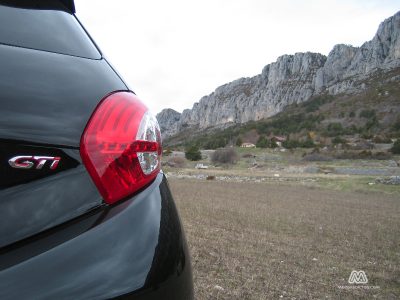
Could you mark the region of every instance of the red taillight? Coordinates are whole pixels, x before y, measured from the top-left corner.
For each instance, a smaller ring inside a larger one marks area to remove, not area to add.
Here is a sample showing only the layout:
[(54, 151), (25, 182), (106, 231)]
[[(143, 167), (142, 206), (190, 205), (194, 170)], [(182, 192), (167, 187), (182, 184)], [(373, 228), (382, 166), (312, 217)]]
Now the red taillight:
[(131, 92), (116, 92), (103, 99), (91, 117), (82, 136), (80, 146), (80, 153), (85, 166), (104, 199), (107, 203), (112, 204), (121, 199), (134, 193), (152, 181), (157, 175), (160, 169), (161, 147), (161, 136), (157, 121), (147, 110), (146, 106)]

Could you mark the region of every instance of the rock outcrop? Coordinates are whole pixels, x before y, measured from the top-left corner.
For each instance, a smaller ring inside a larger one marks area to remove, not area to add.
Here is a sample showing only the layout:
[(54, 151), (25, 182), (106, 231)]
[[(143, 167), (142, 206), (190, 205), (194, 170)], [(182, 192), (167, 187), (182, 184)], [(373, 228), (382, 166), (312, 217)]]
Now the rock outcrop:
[(178, 132), (178, 127), (181, 116), (182, 115), (178, 112), (172, 109), (164, 109), (158, 114), (157, 115), (157, 119), (159, 123), (160, 127), (160, 129), (163, 135), (168, 136), (172, 135)]
[(269, 117), (281, 111), (287, 105), (306, 101), (312, 97), (324, 93), (335, 95), (341, 93), (356, 93), (366, 87), (359, 82), (379, 70), (387, 71), (395, 68), (400, 67), (400, 12), (381, 23), (376, 34), (372, 40), (365, 43), (360, 47), (356, 47), (340, 44), (335, 46), (327, 57), (318, 53), (297, 53), (293, 55), (284, 55), (278, 58), (277, 61), (264, 67), (260, 75), (249, 78), (242, 78), (219, 87), (211, 94), (202, 98), (189, 109), (184, 110), (181, 114), (171, 109), (162, 110), (157, 116), (164, 137), (171, 136), (186, 128), (195, 128), (204, 129), (210, 127), (226, 126)]

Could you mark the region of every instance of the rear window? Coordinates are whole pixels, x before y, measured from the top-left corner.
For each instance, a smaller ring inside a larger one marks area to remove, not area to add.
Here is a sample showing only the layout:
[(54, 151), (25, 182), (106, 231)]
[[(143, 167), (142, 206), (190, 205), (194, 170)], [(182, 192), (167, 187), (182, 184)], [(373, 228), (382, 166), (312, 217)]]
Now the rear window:
[[(0, 1), (0, 44), (4, 44), (64, 54), (94, 59), (99, 59), (101, 55), (82, 27), (73, 14), (63, 10), (50, 9), (47, 5), (44, 10), (42, 7), (36, 8), (32, 8), (3, 5), (4, 1)], [(8, 3), (13, 1), (6, 1)]]

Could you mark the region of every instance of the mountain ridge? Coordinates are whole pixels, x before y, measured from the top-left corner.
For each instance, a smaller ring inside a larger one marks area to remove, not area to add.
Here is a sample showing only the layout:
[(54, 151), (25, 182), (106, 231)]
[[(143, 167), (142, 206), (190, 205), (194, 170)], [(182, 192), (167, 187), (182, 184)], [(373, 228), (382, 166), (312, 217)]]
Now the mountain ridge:
[(202, 130), (211, 127), (228, 127), (235, 124), (241, 124), (270, 117), (282, 111), (286, 106), (296, 103), (302, 103), (316, 96), (326, 94), (330, 95), (359, 93), (366, 89), (365, 79), (380, 70), (385, 72), (400, 67), (400, 11), (382, 22), (372, 40), (365, 42), (361, 47), (354, 47), (350, 45), (336, 44), (327, 56), (317, 53), (308, 52), (291, 55), (282, 55), (274, 62), (265, 66), (260, 74), (253, 77), (241, 78), (218, 87), (210, 94), (201, 98), (199, 102), (194, 103), (192, 109), (185, 109), (181, 114), (171, 109), (165, 109), (156, 115), (164, 138), (170, 137), (186, 129), (190, 128)]

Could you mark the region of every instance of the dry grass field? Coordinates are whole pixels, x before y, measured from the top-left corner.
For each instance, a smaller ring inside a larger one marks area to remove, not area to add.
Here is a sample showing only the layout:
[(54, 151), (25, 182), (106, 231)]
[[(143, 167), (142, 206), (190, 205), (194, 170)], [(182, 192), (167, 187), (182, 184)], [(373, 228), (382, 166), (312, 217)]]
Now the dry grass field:
[[(182, 179), (169, 179), (185, 229), (192, 256), (196, 299), (348, 299), (359, 298), (400, 299), (400, 193), (391, 194), (360, 191), (340, 191), (327, 188), (269, 183), (228, 182)], [(368, 278), (370, 289), (363, 288), (350, 290), (340, 289), (339, 286), (350, 285), (347, 281), (352, 270), (364, 270)]]

